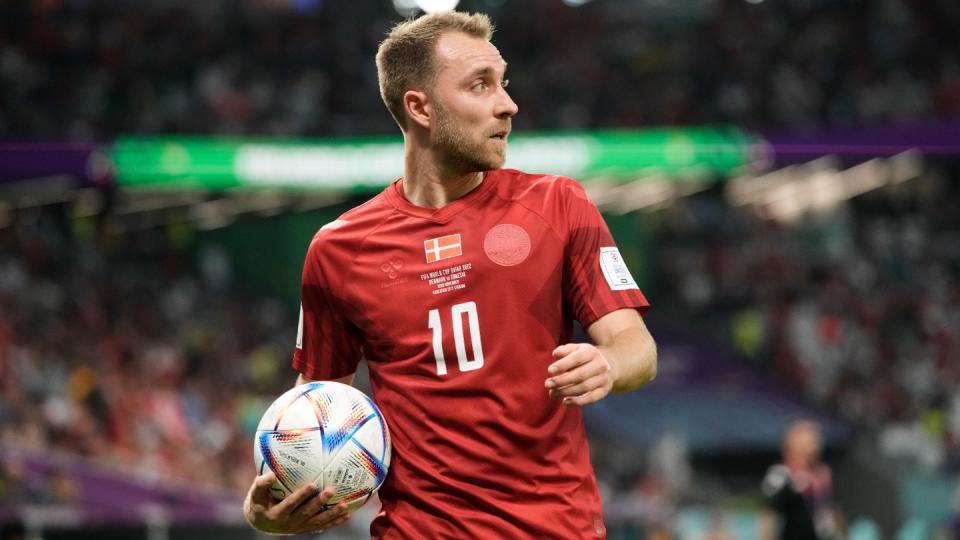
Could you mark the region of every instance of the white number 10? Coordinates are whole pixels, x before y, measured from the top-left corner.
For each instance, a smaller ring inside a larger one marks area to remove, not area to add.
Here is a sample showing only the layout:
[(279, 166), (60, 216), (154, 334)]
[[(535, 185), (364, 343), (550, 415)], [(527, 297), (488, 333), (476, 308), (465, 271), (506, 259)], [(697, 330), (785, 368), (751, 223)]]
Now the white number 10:
[[(461, 372), (471, 371), (481, 368), (484, 362), (476, 304), (472, 301), (454, 305), (451, 310), (454, 332), (454, 339), (458, 360), (458, 365)], [(433, 330), (433, 347), (438, 375), (447, 375), (447, 369), (442, 345), (443, 339), (441, 317), (438, 309), (432, 309), (429, 313), (428, 327)], [(464, 338), (463, 319), (463, 313), (467, 314), (473, 358), (469, 359)]]

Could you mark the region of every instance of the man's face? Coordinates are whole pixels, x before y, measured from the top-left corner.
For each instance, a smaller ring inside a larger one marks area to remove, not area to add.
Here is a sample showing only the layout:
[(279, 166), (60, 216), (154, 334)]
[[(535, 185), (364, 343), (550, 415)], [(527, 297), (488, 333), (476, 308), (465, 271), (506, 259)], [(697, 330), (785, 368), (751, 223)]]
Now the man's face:
[(812, 464), (818, 462), (821, 449), (821, 440), (819, 432), (815, 424), (808, 422), (801, 422), (793, 427), (790, 431), (787, 441), (787, 448), (789, 453), (798, 458), (802, 459), (806, 462)]
[(478, 172), (502, 167), (505, 161), (507, 140), (511, 127), (511, 119), (517, 112), (517, 107), (505, 90), (504, 75), (506, 64), (495, 47), (488, 41), (458, 32), (446, 32), (439, 38), (436, 49), (437, 73), (435, 83), (429, 92), (434, 109), (433, 123), (431, 127), (431, 141), (446, 168), (455, 173)]

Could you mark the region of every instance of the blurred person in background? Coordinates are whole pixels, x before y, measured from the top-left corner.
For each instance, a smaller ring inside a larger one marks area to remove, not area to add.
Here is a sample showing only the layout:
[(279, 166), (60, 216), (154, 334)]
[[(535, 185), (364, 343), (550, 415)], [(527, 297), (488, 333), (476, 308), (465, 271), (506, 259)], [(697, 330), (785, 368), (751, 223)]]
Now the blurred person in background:
[(783, 462), (770, 467), (763, 481), (762, 488), (768, 510), (761, 515), (759, 522), (761, 540), (837, 540), (843, 537), (840, 530), (838, 516), (834, 508), (832, 492), (832, 475), (829, 467), (820, 460), (822, 445), (819, 427), (814, 421), (803, 419), (791, 423), (783, 438), (782, 452)]

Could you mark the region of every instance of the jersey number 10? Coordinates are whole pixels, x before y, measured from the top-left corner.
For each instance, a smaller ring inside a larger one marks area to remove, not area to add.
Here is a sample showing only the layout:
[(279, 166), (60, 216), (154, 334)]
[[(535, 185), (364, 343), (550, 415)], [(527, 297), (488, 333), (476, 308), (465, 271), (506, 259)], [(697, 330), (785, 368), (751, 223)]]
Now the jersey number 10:
[[(484, 361), (477, 310), (475, 302), (471, 301), (465, 303), (455, 304), (451, 309), (454, 333), (454, 340), (457, 354), (459, 371), (464, 372), (478, 369), (483, 366)], [(429, 319), (428, 326), (433, 332), (432, 341), (438, 376), (442, 376), (447, 374), (446, 362), (443, 350), (443, 333), (440, 312), (437, 308), (429, 311)], [(469, 358), (464, 337), (463, 314), (467, 315), (473, 358)]]

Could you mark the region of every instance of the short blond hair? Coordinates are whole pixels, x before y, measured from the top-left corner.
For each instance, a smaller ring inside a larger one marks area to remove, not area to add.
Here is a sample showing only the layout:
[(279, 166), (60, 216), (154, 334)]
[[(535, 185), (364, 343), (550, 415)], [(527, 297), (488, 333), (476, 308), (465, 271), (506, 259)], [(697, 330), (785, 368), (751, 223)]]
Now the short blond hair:
[(429, 85), (436, 75), (435, 49), (439, 37), (445, 32), (455, 31), (490, 41), (495, 28), (486, 14), (451, 12), (434, 13), (399, 23), (393, 27), (385, 39), (380, 43), (376, 56), (376, 62), (381, 96), (388, 110), (402, 129), (406, 127), (403, 97), (409, 89)]

